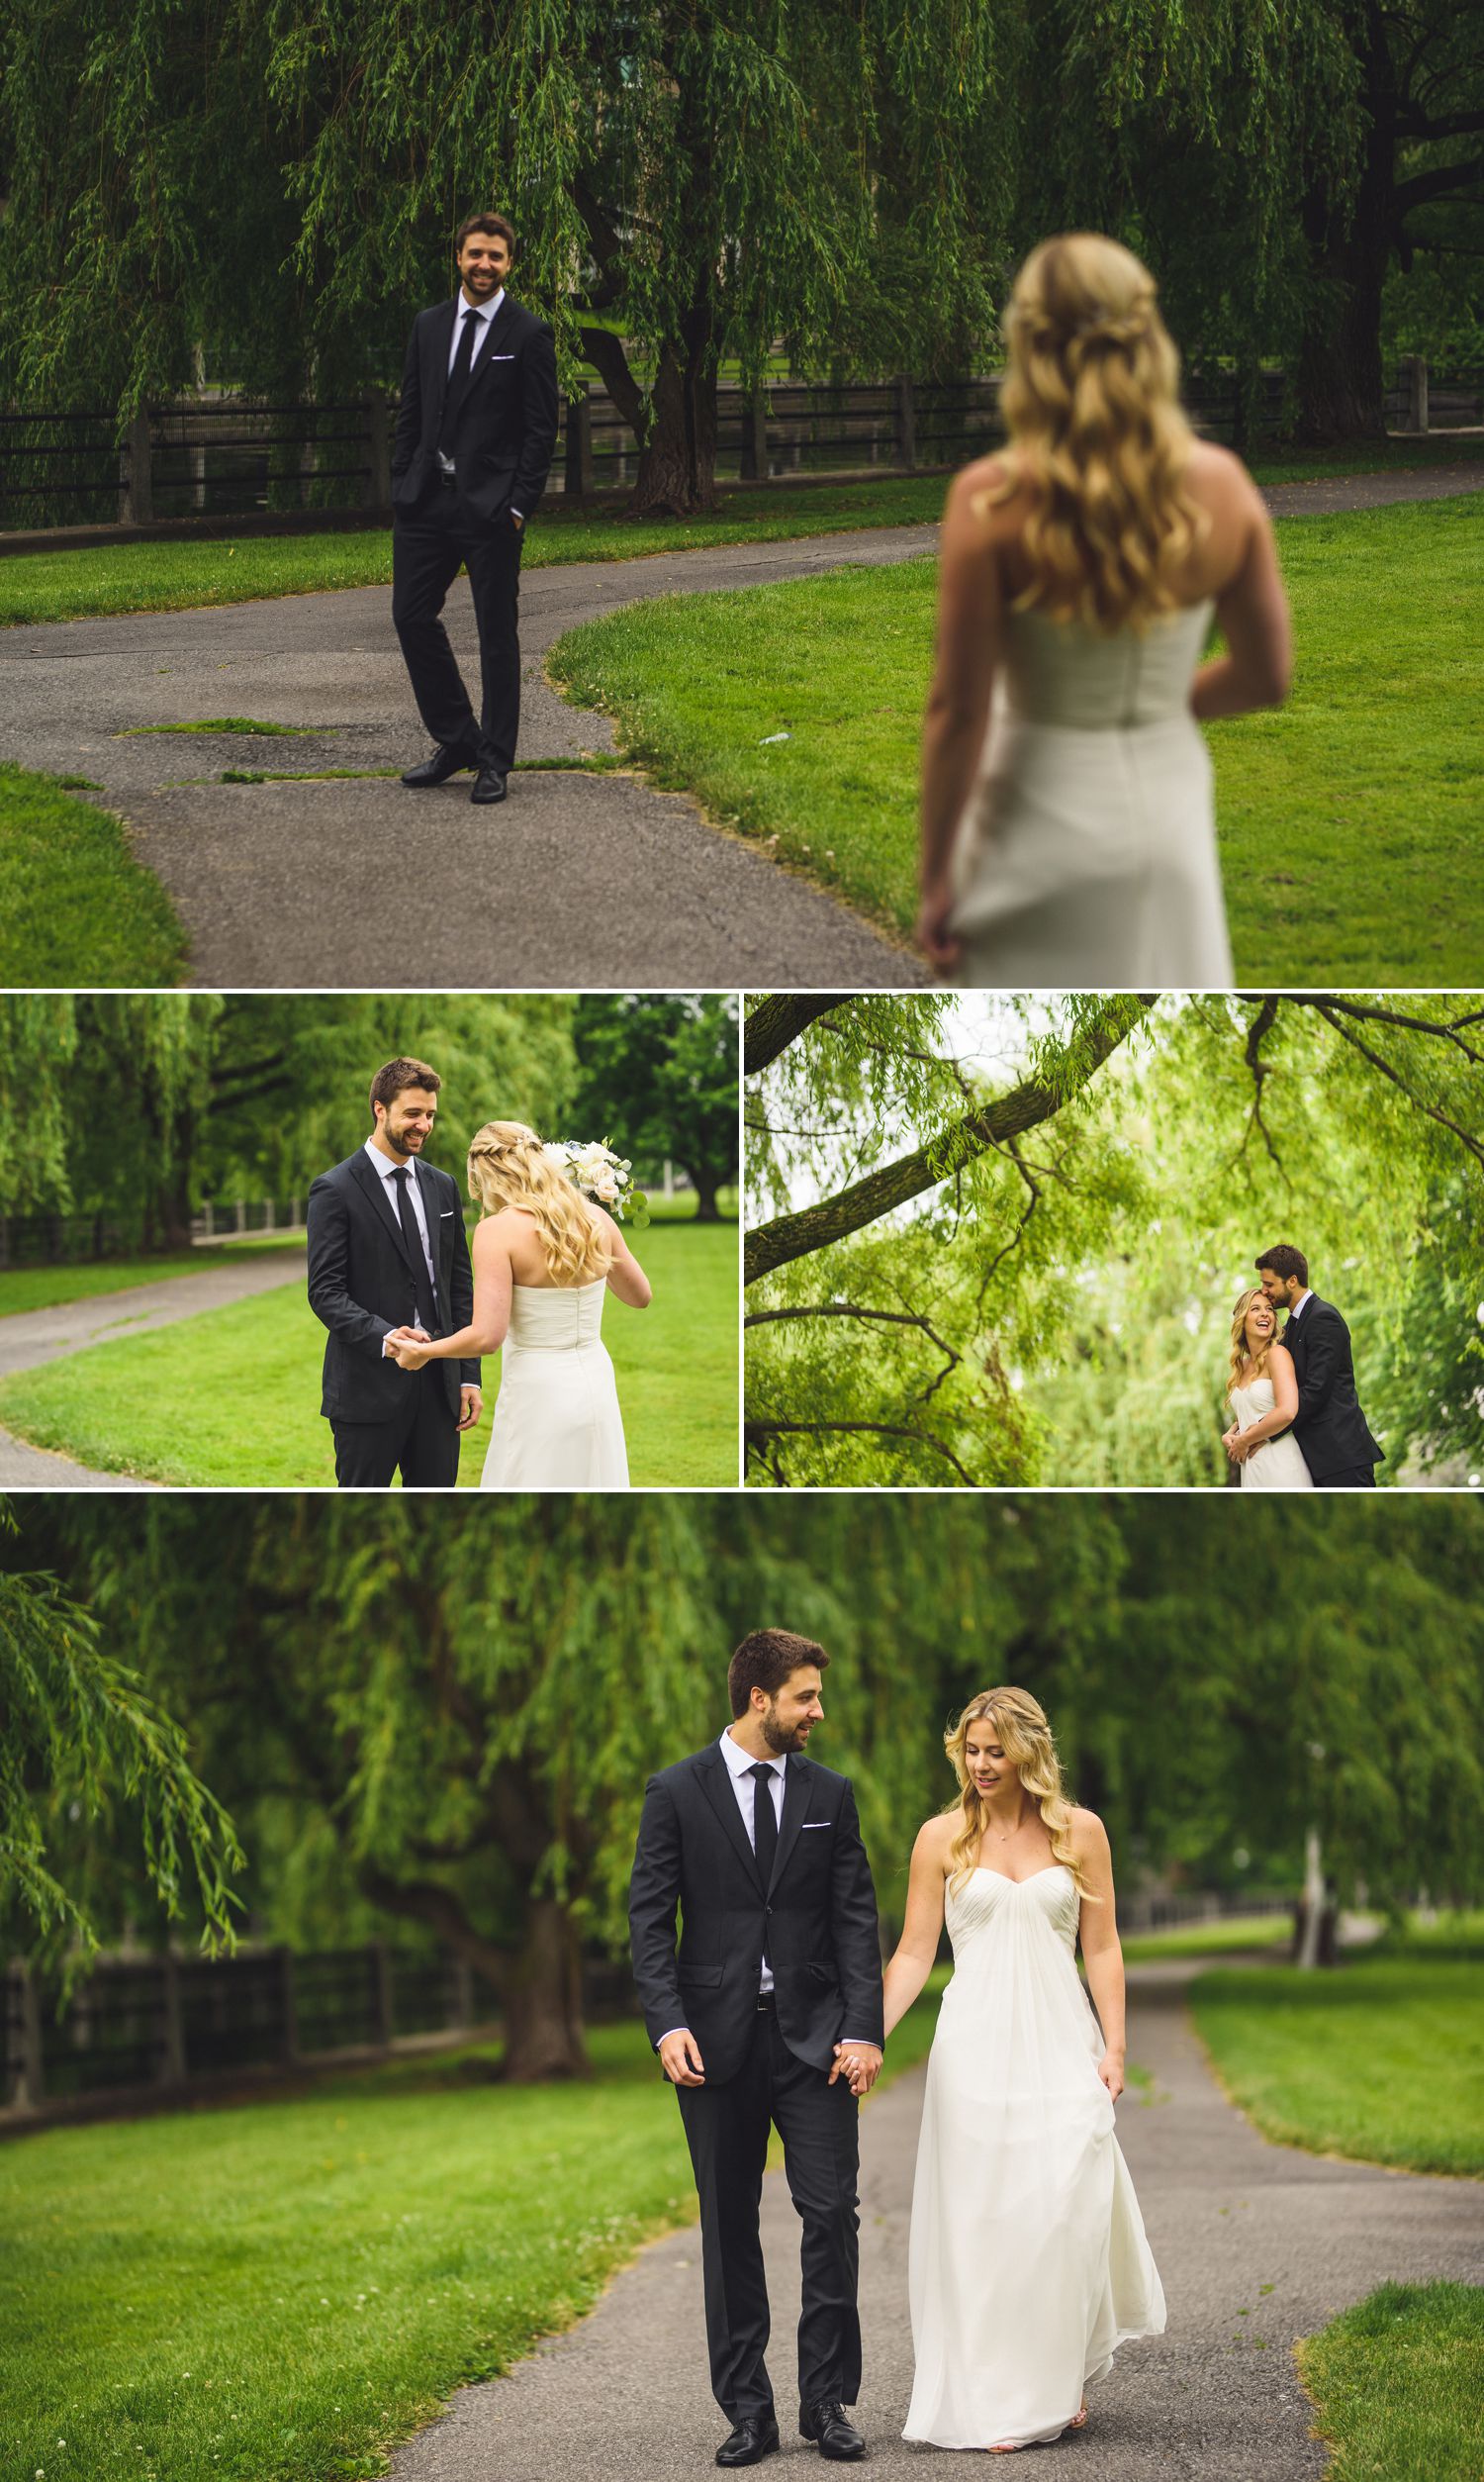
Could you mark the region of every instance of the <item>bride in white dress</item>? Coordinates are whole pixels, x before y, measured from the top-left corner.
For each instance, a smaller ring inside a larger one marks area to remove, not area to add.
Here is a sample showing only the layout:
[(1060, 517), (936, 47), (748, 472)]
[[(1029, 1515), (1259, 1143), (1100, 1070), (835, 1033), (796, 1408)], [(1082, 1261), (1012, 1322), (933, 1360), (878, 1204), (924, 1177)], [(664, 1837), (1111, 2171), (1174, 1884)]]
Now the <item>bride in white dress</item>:
[[(914, 1846), (903, 1935), (883, 1977), (886, 2037), (920, 1993), (934, 1961), (945, 1917), (955, 1953), (928, 2065), (909, 2241), (909, 2297), (916, 2371), (904, 2437), (948, 2447), (1010, 2451), (1085, 2425), (1084, 2387), (1105, 2373), (1118, 2343), (1164, 2330), (1164, 2299), (1114, 2129), (1114, 2104), (1124, 2085), (1124, 1984), (1108, 1841), (1099, 1819), (1066, 1800), (1054, 1739), (1042, 1708), (1025, 1690), (1003, 1686), (973, 1698), (944, 1740), (962, 1791), (952, 1810), (924, 1825)], [(1075, 1969), (1078, 1932), (1097, 2021)]]
[(474, 1308), (470, 1325), (435, 1341), (405, 1328), (387, 1342), (402, 1368), (417, 1369), (431, 1358), (461, 1359), (502, 1350), (501, 1380), (480, 1487), (493, 1490), (625, 1489), (629, 1487), (624, 1436), (613, 1369), (600, 1332), (605, 1292), (638, 1309), (649, 1305), (652, 1289), (615, 1221), (588, 1198), (550, 1159), (535, 1132), (520, 1123), (493, 1121), (476, 1133), (468, 1157), (469, 1193), (485, 1210), (472, 1242)]
[[(1134, 254), (1100, 235), (1071, 233), (1041, 243), (1018, 274), (1005, 319), (1004, 452), (971, 463), (950, 488), (942, 533), (937, 660), (924, 728), (920, 944), (937, 971), (971, 988), (1229, 989), (1233, 975), (1215, 837), (1210, 761), (1198, 724), (1282, 702), (1290, 674), (1289, 619), (1266, 511), (1246, 469), (1229, 451), (1195, 438), (1177, 400), (1178, 355), (1157, 308), (1155, 281)], [(1201, 663), (1214, 615), (1228, 651)]]
[(1222, 1438), (1228, 1455), (1240, 1463), (1243, 1489), (1312, 1490), (1315, 1486), (1310, 1470), (1290, 1427), (1298, 1405), (1299, 1392), (1292, 1356), (1278, 1338), (1275, 1313), (1261, 1287), (1242, 1291), (1233, 1314), (1228, 1399), (1236, 1419)]

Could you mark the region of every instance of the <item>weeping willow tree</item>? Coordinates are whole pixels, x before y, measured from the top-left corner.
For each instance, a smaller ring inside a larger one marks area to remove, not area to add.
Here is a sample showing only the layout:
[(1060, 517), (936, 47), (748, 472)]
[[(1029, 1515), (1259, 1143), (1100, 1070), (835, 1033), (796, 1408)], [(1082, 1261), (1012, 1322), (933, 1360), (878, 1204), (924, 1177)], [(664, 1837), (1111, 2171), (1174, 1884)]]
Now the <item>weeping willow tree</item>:
[(518, 230), (515, 290), (554, 323), (568, 378), (590, 360), (643, 442), (634, 506), (691, 510), (713, 498), (718, 364), (733, 355), (756, 380), (776, 339), (806, 367), (927, 370), (958, 359), (987, 322), (991, 270), (1005, 243), (1011, 185), (1016, 11), (930, 0), (905, 15), (882, 0), (694, 8), (647, 0), (612, 9), (597, 0), (483, 1), (454, 13), (432, 1), (134, 0), (102, 13), (83, 0), (21, 0), (7, 48), (4, 108), (10, 193), (0, 269), (6, 331), (0, 385), (34, 402), (115, 401), (123, 412), (195, 378), (198, 364), (253, 388), (313, 383), (321, 396), (395, 379), (412, 312), (452, 289), (451, 235), (466, 212), (497, 205)]
[(1448, 1458), (1484, 1466), (1484, 1337), (1477, 1282), (1484, 1217), (1484, 1017), (1451, 1000), (1318, 994), (1222, 999), (992, 1001), (781, 999), (756, 1002), (747, 1027), (747, 1445), (755, 1483), (1219, 1483), (1230, 1307), (1259, 1249), (1286, 1238), (1307, 1249), (1317, 1289), (1339, 1299), (1353, 1329), (1362, 1393), (1385, 1420), (1389, 1480), (1410, 1459), (1414, 1477)]

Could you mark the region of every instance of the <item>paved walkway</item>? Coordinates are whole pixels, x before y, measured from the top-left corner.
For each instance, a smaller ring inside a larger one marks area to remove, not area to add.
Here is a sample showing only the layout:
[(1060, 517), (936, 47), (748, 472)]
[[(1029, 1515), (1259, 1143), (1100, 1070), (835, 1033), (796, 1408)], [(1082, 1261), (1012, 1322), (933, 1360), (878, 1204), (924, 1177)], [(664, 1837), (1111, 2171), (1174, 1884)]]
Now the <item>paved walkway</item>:
[[(1131, 2055), (1156, 2076), (1154, 2102), (1123, 2101), (1119, 2128), (1170, 2307), (1167, 2334), (1123, 2349), (1110, 2376), (1089, 2391), (1089, 2429), (1032, 2456), (1035, 2474), (1062, 2472), (1095, 2482), (1307, 2482), (1325, 2469), (1289, 2347), (1385, 2279), (1484, 2278), (1483, 2192), (1477, 2183), (1390, 2173), (1268, 2146), (1219, 2095), (1181, 2005), (1189, 1964), (1132, 1969)], [(447, 2413), (393, 2458), (397, 2482), (698, 2482), (726, 2429), (707, 2391), (697, 2236), (693, 2229), (649, 2246), (585, 2322), (499, 2380), (462, 2390)], [(862, 2294), (866, 2381), (858, 2418), (869, 2438), (869, 2470), (884, 2482), (923, 2476), (939, 2452), (900, 2441), (912, 2373), (905, 2296), (905, 2244), (923, 2073), (915, 2071), (869, 2104), (863, 2117)], [(765, 2183), (764, 2230), (772, 2277), (775, 2376), (785, 2450), (766, 2472), (818, 2470), (814, 2450), (792, 2434), (789, 2384), (798, 2228), (780, 2173)], [(601, 2207), (602, 2159), (594, 2158), (595, 2205)], [(676, 2109), (657, 2084), (655, 2111)]]
[[(195, 1272), (37, 1310), (0, 1317), (0, 1378), (38, 1367), (104, 1342), (139, 1335), (286, 1285), (304, 1283), (304, 1253), (236, 1255), (227, 1250)], [(95, 1472), (63, 1456), (32, 1447), (0, 1428), (0, 1488), (85, 1488), (136, 1489), (155, 1487), (125, 1476)]]
[[(48, 772), (90, 775), (130, 823), (137, 852), (163, 880), (189, 931), (192, 979), (204, 988), (898, 987), (924, 983), (922, 965), (834, 898), (704, 819), (691, 797), (661, 793), (635, 776), (520, 771), (503, 810), (475, 811), (464, 780), (419, 796), (385, 778), (256, 786), (182, 783), (232, 769), (400, 769), (426, 748), (392, 629), (385, 587), (177, 613), (0, 630), (0, 755)], [(525, 674), (522, 760), (558, 760), (613, 751), (608, 720), (566, 704), (543, 680), (542, 657), (576, 622), (657, 595), (744, 587), (852, 564), (887, 564), (934, 550), (937, 527), (919, 525), (530, 570), (521, 587)], [(1457, 494), (1484, 486), (1484, 466), (1458, 465), (1279, 487), (1266, 495), (1277, 514), (1316, 514)], [(311, 728), (303, 738), (117, 735), (130, 727), (223, 713)], [(463, 579), (449, 600), (450, 632), (468, 674), (476, 669), (472, 612)]]

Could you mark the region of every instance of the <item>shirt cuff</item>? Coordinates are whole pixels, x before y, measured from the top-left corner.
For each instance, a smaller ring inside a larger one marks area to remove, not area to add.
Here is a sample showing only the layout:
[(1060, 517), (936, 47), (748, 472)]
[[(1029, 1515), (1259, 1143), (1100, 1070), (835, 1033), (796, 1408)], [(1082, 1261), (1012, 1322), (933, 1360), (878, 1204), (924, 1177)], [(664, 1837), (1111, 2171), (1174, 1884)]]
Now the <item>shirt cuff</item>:
[(678, 2026), (668, 2030), (666, 2034), (659, 2038), (654, 2047), (657, 2052), (663, 2043), (670, 2038), (672, 2034), (690, 2031), (688, 2027)]

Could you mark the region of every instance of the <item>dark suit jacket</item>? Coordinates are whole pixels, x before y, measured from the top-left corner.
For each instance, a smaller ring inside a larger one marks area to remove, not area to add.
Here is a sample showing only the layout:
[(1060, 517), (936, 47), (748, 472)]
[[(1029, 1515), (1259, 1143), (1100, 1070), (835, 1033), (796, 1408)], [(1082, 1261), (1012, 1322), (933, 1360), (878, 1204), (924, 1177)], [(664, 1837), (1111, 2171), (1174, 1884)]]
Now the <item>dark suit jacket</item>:
[(1383, 1461), (1385, 1453), (1370, 1433), (1357, 1399), (1348, 1328), (1336, 1307), (1311, 1292), (1299, 1318), (1287, 1317), (1281, 1339), (1293, 1358), (1300, 1398), (1292, 1430), (1317, 1484), (1341, 1471)]
[[(383, 1356), (383, 1339), (396, 1325), (419, 1324), (413, 1269), (406, 1242), (363, 1148), (313, 1182), (308, 1202), (308, 1287), (310, 1306), (329, 1331), (324, 1362), (322, 1413), (331, 1421), (372, 1422), (394, 1419), (421, 1378)], [(415, 1175), (426, 1209), (437, 1286), (438, 1335), (449, 1335), (469, 1323), (473, 1308), (472, 1271), (459, 1192), (449, 1175), (419, 1161)], [(426, 1366), (440, 1374), (453, 1419), (457, 1420), (460, 1384), (480, 1384), (480, 1361), (444, 1361)]]
[[(460, 519), (477, 528), (491, 528), (511, 505), (526, 519), (534, 512), (545, 486), (557, 436), (559, 404), (554, 342), (550, 328), (507, 295), (480, 343), (452, 435)], [(391, 464), (393, 513), (412, 519), (444, 490), (436, 459), (448, 383), (448, 364), (457, 296), (417, 316), (409, 342)]]
[[(723, 1757), (715, 1744), (648, 1780), (630, 1886), (630, 1926), (635, 1980), (652, 2045), (680, 2026), (690, 2027), (700, 2049), (708, 2086), (724, 2083), (740, 2070), (753, 2033), (766, 1932), (780, 2032), (792, 2053), (827, 2072), (840, 2038), (883, 2043), (881, 1972), (875, 1892), (850, 1782), (798, 1754), (787, 1760), (782, 1820), (770, 1885), (764, 1888)], [(677, 1949), (677, 1908), (683, 1924)]]

